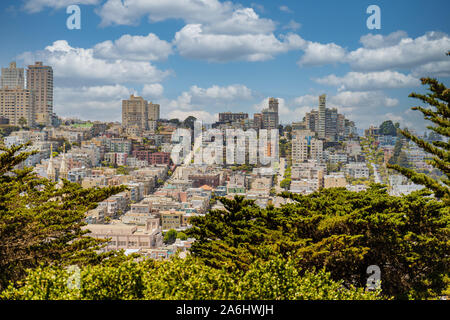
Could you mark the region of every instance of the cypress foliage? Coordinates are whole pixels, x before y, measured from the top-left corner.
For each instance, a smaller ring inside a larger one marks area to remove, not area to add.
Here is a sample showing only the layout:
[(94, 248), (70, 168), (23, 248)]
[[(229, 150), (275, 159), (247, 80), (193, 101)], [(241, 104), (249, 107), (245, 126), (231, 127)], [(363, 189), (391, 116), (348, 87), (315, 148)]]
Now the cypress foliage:
[(114, 194), (123, 191), (125, 187), (116, 187), (83, 189), (80, 185), (65, 180), (61, 186), (47, 179), (38, 177), (31, 168), (15, 169), (16, 165), (22, 163), (27, 157), (36, 152), (22, 152), (21, 150), (31, 144), (30, 143), (9, 148), (1, 147), (0, 162), (0, 292), (9, 281), (16, 281), (24, 277), (26, 269), (49, 264), (67, 264), (76, 263), (81, 265), (89, 263), (96, 263), (108, 255), (98, 255), (95, 251), (103, 242), (84, 235), (88, 232), (83, 230), (85, 214), (88, 210), (95, 208), (98, 202), (102, 201)]
[(189, 251), (207, 265), (219, 269), (224, 268), (230, 272), (246, 272), (259, 260), (270, 261), (279, 255), (286, 259), (292, 258), (299, 270), (326, 269), (336, 281), (342, 280), (345, 286), (365, 287), (367, 279), (366, 268), (372, 264), (380, 267), (383, 294), (401, 299), (410, 298), (428, 298), (438, 296), (450, 288), (447, 277), (449, 264), (448, 254), (449, 250), (449, 207), (442, 202), (429, 197), (430, 191), (422, 190), (403, 197), (390, 196), (384, 186), (372, 185), (366, 192), (350, 192), (343, 188), (332, 188), (306, 195), (285, 192), (281, 195), (294, 201), (277, 208), (270, 206), (264, 209), (255, 206), (252, 201), (237, 197), (233, 199), (219, 198), (227, 210), (212, 210), (204, 216), (193, 217), (191, 221), (193, 227), (185, 232), (196, 239)]

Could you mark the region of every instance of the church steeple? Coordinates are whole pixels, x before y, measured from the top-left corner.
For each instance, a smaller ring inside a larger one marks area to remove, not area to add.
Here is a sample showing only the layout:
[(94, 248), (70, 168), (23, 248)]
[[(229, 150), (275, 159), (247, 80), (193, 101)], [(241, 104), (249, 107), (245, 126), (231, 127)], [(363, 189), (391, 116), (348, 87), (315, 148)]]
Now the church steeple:
[(49, 180), (55, 181), (56, 179), (56, 174), (53, 161), (53, 146), (51, 143), (50, 150), (50, 157), (47, 169), (47, 176)]
[(63, 149), (64, 150), (63, 152), (60, 169), (60, 175), (61, 179), (67, 179), (68, 177), (68, 171), (65, 154), (65, 144), (64, 142)]

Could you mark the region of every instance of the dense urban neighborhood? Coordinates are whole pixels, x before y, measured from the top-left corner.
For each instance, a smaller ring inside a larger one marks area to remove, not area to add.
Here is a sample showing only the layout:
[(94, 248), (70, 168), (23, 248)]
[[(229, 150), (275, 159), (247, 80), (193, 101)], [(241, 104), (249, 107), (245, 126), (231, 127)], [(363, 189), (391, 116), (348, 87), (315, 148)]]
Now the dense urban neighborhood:
[[(31, 167), (38, 176), (60, 183), (65, 179), (87, 188), (125, 185), (127, 189), (104, 200), (86, 214), (87, 229), (93, 237), (111, 239), (103, 250), (123, 249), (127, 252), (136, 252), (151, 258), (166, 259), (180, 251), (188, 251), (194, 239), (188, 238), (183, 231), (190, 227), (190, 219), (195, 216), (201, 216), (211, 209), (224, 208), (217, 197), (244, 196), (263, 208), (269, 205), (279, 206), (288, 200), (278, 196), (281, 191), (307, 195), (325, 188), (343, 187), (350, 191), (364, 191), (371, 182), (389, 185), (389, 194), (397, 196), (424, 188), (387, 169), (386, 164), (397, 164), (417, 169), (437, 178), (441, 173), (425, 162), (431, 156), (396, 131), (400, 124), (387, 120), (376, 127), (365, 128), (363, 136), (358, 135), (355, 123), (347, 119), (334, 108), (326, 108), (326, 94), (318, 96), (317, 109), (307, 113), (298, 121), (285, 125), (279, 123), (277, 98), (270, 98), (268, 107), (250, 117), (247, 113), (220, 112), (217, 122), (206, 125), (225, 137), (227, 130), (277, 130), (279, 144), (277, 149), (267, 143), (268, 155), (273, 150), (273, 160), (267, 165), (248, 162), (252, 146), (247, 144), (241, 163), (223, 164), (198, 164), (193, 161), (177, 165), (172, 161), (174, 148), (177, 144), (173, 137), (179, 127), (193, 131), (196, 118), (176, 119), (160, 119), (160, 106), (137, 96), (124, 97), (122, 104), (122, 122), (83, 121), (76, 119), (61, 119), (54, 114), (51, 108), (43, 109), (39, 105), (51, 106), (53, 85), (52, 68), (37, 62), (26, 70), (27, 87), (24, 86), (24, 70), (12, 62), (8, 68), (2, 68), (2, 87), (0, 91), (0, 113), (4, 147), (8, 148), (32, 141), (26, 151), (36, 151), (18, 167)], [(202, 142), (203, 149), (215, 142), (204, 135)], [(430, 142), (438, 141), (439, 137), (431, 132), (425, 139)], [(224, 142), (222, 152), (226, 151)]]
[[(3, 0), (0, 4), (0, 216), (0, 306), (6, 315), (8, 306), (16, 316), (29, 309), (36, 316), (62, 305), (63, 315), (79, 313), (86, 317), (88, 305), (101, 314), (143, 311), (144, 315), (162, 314), (168, 318), (240, 318), (291, 319), (307, 313), (307, 306), (320, 319), (327, 312), (361, 317), (353, 303), (334, 303), (329, 300), (373, 300), (362, 308), (382, 314), (382, 306), (399, 304), (403, 316), (425, 306), (410, 301), (430, 299), (434, 311), (450, 296), (450, 48), (449, 1), (367, 1), (142, 0)], [(23, 300), (44, 300), (42, 313), (34, 301), (30, 307)]]

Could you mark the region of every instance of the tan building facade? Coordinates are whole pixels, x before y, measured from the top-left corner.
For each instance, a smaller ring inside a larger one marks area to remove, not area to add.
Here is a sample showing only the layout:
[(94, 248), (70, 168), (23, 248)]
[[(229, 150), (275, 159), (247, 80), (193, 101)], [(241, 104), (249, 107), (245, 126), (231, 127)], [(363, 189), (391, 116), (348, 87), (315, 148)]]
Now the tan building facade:
[(39, 124), (47, 125), (51, 124), (51, 119), (53, 111), (53, 69), (49, 66), (44, 66), (42, 62), (37, 62), (33, 65), (29, 65), (27, 71), (27, 89), (32, 90), (35, 97), (35, 122)]
[(83, 230), (89, 230), (89, 236), (99, 239), (110, 239), (106, 246), (106, 250), (131, 249), (150, 249), (162, 246), (162, 239), (163, 241), (161, 230), (159, 226), (159, 220), (155, 218), (148, 219), (144, 228), (139, 228), (135, 225), (115, 224), (89, 224), (83, 227)]
[(134, 126), (138, 127), (142, 129), (147, 129), (148, 109), (148, 102), (141, 97), (137, 97), (132, 94), (129, 99), (122, 101), (122, 125), (126, 127), (130, 127)]
[(329, 188), (346, 187), (347, 183), (346, 179), (344, 175), (325, 175), (324, 178), (324, 188)]
[(149, 102), (148, 105), (148, 121), (156, 121), (160, 119), (160, 105), (158, 104), (154, 104), (151, 102)]
[(139, 128), (143, 130), (147, 130), (151, 127), (155, 127), (154, 126), (153, 122), (159, 119), (160, 113), (160, 105), (149, 102), (142, 98), (137, 96), (131, 95), (129, 99), (125, 100), (122, 100), (122, 125), (125, 127), (135, 127)]
[(0, 89), (0, 116), (2, 116), (9, 119), (9, 124), (19, 126), (23, 124), (24, 125), (30, 126), (34, 125), (35, 115), (35, 102), (34, 95), (32, 90), (16, 88), (17, 89), (11, 89), (8, 88), (4, 89)]
[(170, 210), (168, 211), (162, 211), (160, 212), (161, 220), (161, 226), (163, 230), (178, 229), (183, 226), (185, 226), (185, 219), (183, 219), (184, 213), (185, 212), (181, 211)]
[(323, 159), (323, 141), (314, 138), (314, 133), (309, 130), (299, 130), (293, 132), (292, 147), (292, 160), (293, 164), (299, 163), (303, 163), (309, 159), (315, 160), (321, 162)]

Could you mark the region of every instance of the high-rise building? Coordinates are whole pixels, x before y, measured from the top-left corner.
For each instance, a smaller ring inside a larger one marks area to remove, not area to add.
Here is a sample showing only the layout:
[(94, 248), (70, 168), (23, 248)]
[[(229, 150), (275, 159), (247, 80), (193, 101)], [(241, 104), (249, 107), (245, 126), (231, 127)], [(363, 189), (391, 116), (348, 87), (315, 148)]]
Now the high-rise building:
[(333, 109), (326, 108), (325, 117), (325, 139), (328, 141), (336, 141), (337, 130), (338, 114), (337, 109), (335, 108), (331, 108)]
[[(344, 115), (338, 113), (337, 108), (326, 108), (326, 95), (324, 94), (319, 97), (319, 105), (318, 109), (307, 113), (303, 119), (304, 126), (308, 129), (316, 133), (318, 138), (327, 141), (337, 141), (342, 139), (348, 137), (349, 128), (346, 126), (354, 126), (354, 123), (347, 120)], [(350, 130), (353, 132), (355, 128)]]
[(142, 129), (147, 129), (148, 125), (148, 102), (141, 97), (133, 96), (132, 94), (128, 100), (122, 100), (122, 125), (126, 127), (136, 126)]
[(160, 119), (160, 105), (158, 104), (154, 104), (151, 102), (149, 102), (148, 105), (148, 120), (151, 121), (156, 121)]
[(35, 117), (35, 103), (34, 94), (32, 90), (20, 88), (11, 89), (7, 88), (2, 88), (4, 89), (0, 89), (0, 116), (9, 119), (9, 124), (12, 125), (19, 126), (23, 125), (32, 126), (34, 125)]
[(269, 111), (275, 112), (278, 113), (278, 108), (279, 102), (278, 104), (278, 99), (276, 99), (272, 97), (273, 98), (269, 98)]
[(46, 125), (51, 125), (53, 110), (53, 69), (49, 66), (44, 66), (42, 62), (37, 62), (33, 65), (29, 65), (27, 71), (27, 89), (32, 90), (35, 96), (35, 119), (36, 123)]
[(1, 79), (1, 84), (0, 82), (1, 88), (2, 88), (17, 89), (15, 88), (23, 89), (25, 88), (24, 83), (24, 69), (22, 68), (17, 68), (16, 66), (16, 62), (11, 62), (9, 66), (9, 68), (2, 68)]
[(262, 113), (254, 113), (253, 122), (253, 128), (256, 129), (261, 129), (263, 126), (263, 117)]
[(321, 139), (325, 139), (326, 127), (326, 106), (325, 108), (326, 100), (326, 95), (324, 94), (320, 96), (319, 97), (318, 117), (318, 124), (317, 128), (318, 136)]
[(277, 129), (279, 124), (278, 105), (278, 99), (271, 97), (273, 98), (269, 98), (269, 107), (265, 109), (262, 110), (263, 124), (263, 129)]
[(131, 95), (128, 100), (122, 100), (122, 125), (126, 127), (137, 127), (143, 130), (154, 129), (156, 121), (160, 118), (160, 104), (153, 104), (152, 102), (148, 102), (141, 97)]
[(340, 136), (344, 136), (345, 134), (345, 116), (341, 114), (338, 114), (337, 117), (337, 135)]
[(319, 114), (317, 110), (313, 110), (305, 115), (304, 120), (305, 125), (307, 129), (312, 131), (314, 132), (318, 132)]

